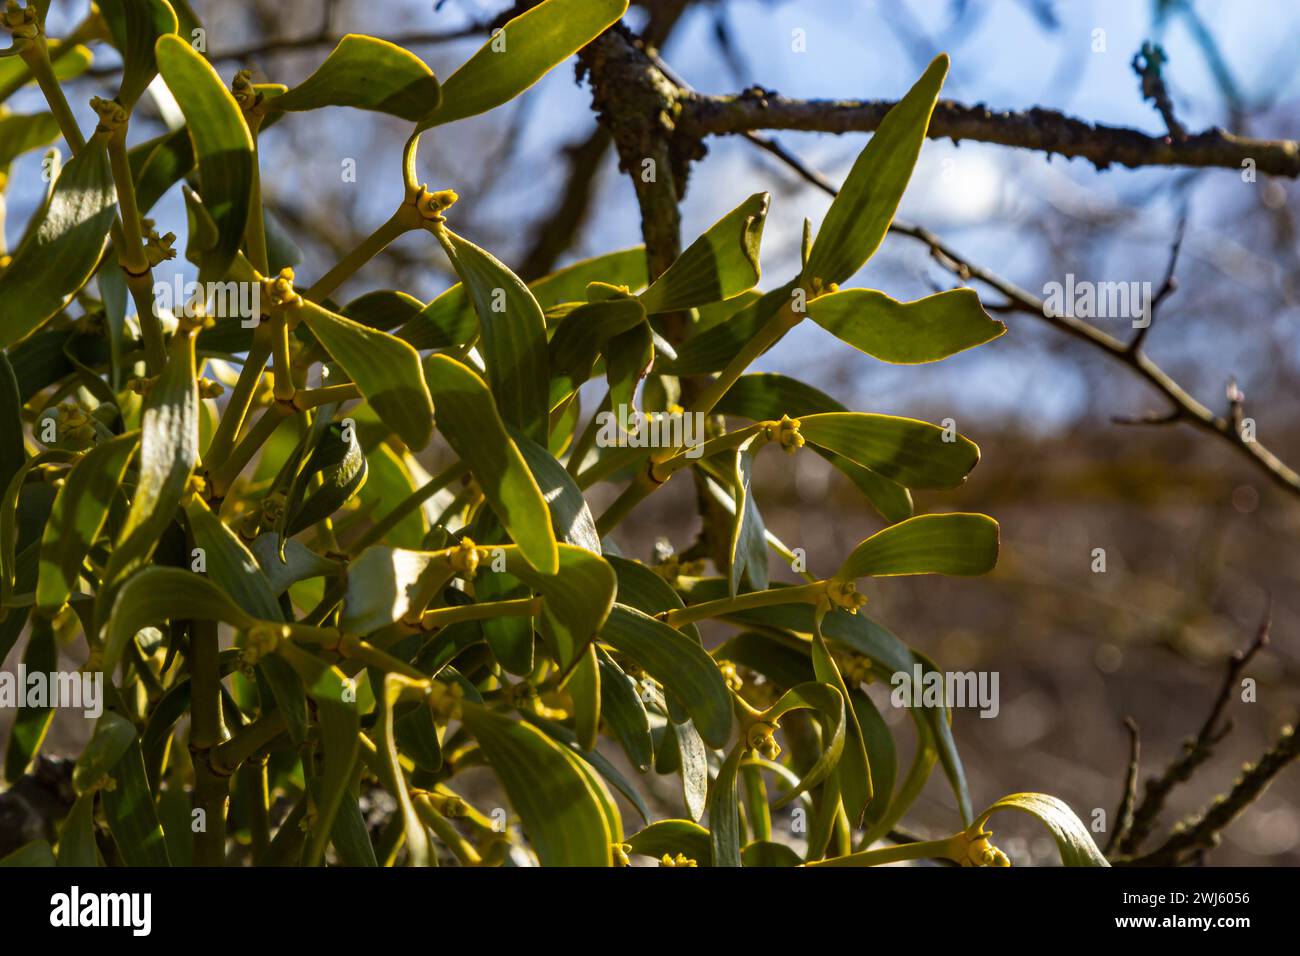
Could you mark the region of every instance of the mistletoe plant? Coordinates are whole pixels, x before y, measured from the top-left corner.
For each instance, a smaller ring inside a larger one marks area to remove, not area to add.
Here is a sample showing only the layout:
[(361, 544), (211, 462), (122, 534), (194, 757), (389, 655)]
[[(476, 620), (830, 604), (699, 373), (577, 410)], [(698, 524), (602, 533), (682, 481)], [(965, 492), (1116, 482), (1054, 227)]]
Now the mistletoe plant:
[[(78, 801), (50, 839), (20, 849), (18, 861), (82, 864), (494, 864), (609, 865), (639, 858), (694, 866), (866, 865), (935, 856), (973, 865), (1007, 865), (984, 824), (999, 809), (1029, 811), (1050, 829), (1066, 864), (1106, 865), (1083, 824), (1055, 798), (1018, 793), (975, 813), (944, 706), (911, 706), (915, 757), (902, 769), (892, 730), (861, 686), (935, 665), (860, 612), (859, 579), (917, 574), (980, 575), (996, 564), (998, 525), (983, 514), (913, 514), (910, 490), (958, 486), (979, 459), (973, 442), (922, 421), (849, 411), (820, 390), (782, 375), (748, 373), (751, 363), (807, 318), (850, 346), (888, 363), (932, 363), (1003, 333), (967, 288), (902, 303), (874, 289), (841, 289), (881, 244), (915, 164), (948, 64), (939, 56), (872, 136), (815, 236), (807, 225), (800, 273), (765, 294), (755, 290), (768, 195), (752, 195), (705, 232), (662, 275), (648, 276), (641, 248), (590, 258), (528, 285), (454, 228), (456, 192), (429, 189), (415, 178), (420, 134), (507, 102), (621, 18), (627, 0), (545, 0), (509, 22), (442, 84), (415, 55), (375, 37), (348, 35), (301, 85), (256, 84), (243, 72), (228, 87), (193, 42), (203, 31), (185, 2), (104, 0), (63, 43), (45, 37), (46, 2), (9, 3), (3, 21), (14, 39), (1, 62), (9, 88), (35, 81), (50, 112), (0, 117), (2, 164), (61, 135), (72, 154), (0, 276), (0, 590), (0, 658), (22, 638), (27, 672), (55, 671), (59, 647), (85, 642), (85, 674), (102, 676), (106, 705), (72, 774)], [(372, 235), (309, 287), (298, 284), (293, 243), (262, 208), (258, 139), (289, 114), (339, 107), (376, 111), (409, 121), (402, 204)], [(750, 477), (765, 445), (828, 459), (887, 521), (828, 577), (783, 585), (768, 578), (771, 552), (790, 562), (793, 551), (764, 528)], [(639, 503), (684, 470), (729, 515), (711, 577), (698, 552), (645, 564), (618, 555), (609, 536)], [(330, 295), (398, 235), (427, 232), (461, 281), (429, 303), (386, 289), (339, 304)], [(952, 785), (959, 817), (948, 840), (884, 845), (938, 762)], [(90, 62), (86, 43), (114, 46), (125, 65), (116, 97), (93, 101), (99, 123), (85, 137), (59, 85)], [(175, 240), (144, 217), (176, 183), (187, 201), (186, 257), (198, 268), (198, 293), (162, 307)], [(32, 700), (18, 710), (4, 755), (7, 780), (22, 776), (38, 753), (53, 711)], [(134, 106), (159, 76), (185, 122), (157, 138), (129, 145)], [(602, 411), (643, 422), (629, 431), (581, 421), (578, 391), (597, 375), (608, 381)], [(678, 818), (654, 820), (636, 779), (674, 777), (681, 788)], [(704, 437), (664, 427), (657, 445), (642, 440), (646, 417), (708, 421)], [(623, 489), (597, 518), (584, 493), (601, 482)], [(430, 478), (417, 457), (435, 438), (446, 467)], [(510, 808), (492, 807), (489, 787), (473, 770), (488, 769)], [(686, 315), (686, 335), (664, 339), (666, 317)], [(786, 839), (778, 811), (788, 806), (799, 840)]]

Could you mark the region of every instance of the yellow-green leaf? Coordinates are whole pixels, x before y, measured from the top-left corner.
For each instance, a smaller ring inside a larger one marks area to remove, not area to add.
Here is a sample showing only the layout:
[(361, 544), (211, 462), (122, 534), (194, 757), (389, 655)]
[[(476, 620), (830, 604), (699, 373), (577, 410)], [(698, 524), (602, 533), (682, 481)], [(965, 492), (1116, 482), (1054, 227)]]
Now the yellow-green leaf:
[(116, 211), (116, 194), (103, 138), (94, 138), (61, 169), (50, 196), (4, 272), (0, 274), (0, 347), (6, 348), (22, 340), (56, 314), (89, 279), (102, 254)]
[(925, 422), (893, 416), (851, 412), (813, 414), (800, 418), (800, 431), (807, 442), (837, 454), (903, 486), (914, 488), (950, 488), (961, 484), (979, 460), (979, 447), (961, 435)]
[(612, 836), (601, 800), (594, 788), (602, 786), (577, 765), (578, 758), (531, 725), (468, 702), (463, 705), (464, 725), (479, 743), (523, 823), (530, 842), (544, 866), (610, 866)]
[(218, 239), (203, 261), (202, 273), (215, 279), (223, 278), (240, 247), (248, 214), (254, 160), (252, 139), (238, 105), (212, 66), (190, 44), (172, 33), (158, 38), (155, 48), (158, 69), (185, 117), (197, 158), (203, 204), (216, 226)]
[(443, 97), (439, 108), (420, 122), (418, 129), (426, 129), (485, 112), (508, 101), (530, 87), (552, 68), (584, 46), (621, 17), (628, 7), (627, 0), (546, 0), (509, 21), (443, 84)]
[(939, 54), (908, 93), (888, 112), (858, 157), (818, 231), (802, 275), (808, 281), (820, 280), (823, 286), (842, 283), (858, 271), (875, 252), (887, 232), (916, 163), (949, 63), (947, 54)]
[(983, 514), (956, 513), (922, 515), (888, 527), (862, 542), (849, 556), (837, 572), (837, 577), (847, 579), (869, 576), (888, 576), (935, 573), (949, 575), (979, 575), (990, 571), (996, 564), (999, 546), (999, 529), (996, 521)]
[(683, 252), (639, 297), (647, 313), (652, 314), (682, 310), (729, 299), (753, 288), (760, 278), (759, 249), (770, 196), (767, 192), (754, 194), (712, 226)]
[(414, 54), (385, 40), (363, 35), (349, 34), (343, 38), (318, 69), (300, 84), (279, 96), (270, 99), (268, 105), (275, 110), (302, 111), (331, 106), (344, 106), (390, 114), (411, 121), (417, 121), (437, 108), (440, 100), (439, 84), (431, 69)]
[(808, 314), (816, 323), (841, 340), (878, 359), (895, 364), (916, 364), (934, 362), (999, 337), (1006, 331), (1006, 325), (986, 315), (976, 291), (964, 288), (941, 292), (910, 302), (900, 302), (879, 291), (862, 289), (850, 289), (817, 297), (808, 303)]
[(87, 452), (71, 469), (59, 490), (42, 538), (41, 561), (36, 598), (37, 607), (47, 614), (58, 610), (68, 598), (76, 584), (83, 561), (102, 530), (129, 463), (140, 440), (140, 432), (133, 431), (97, 445)]
[(363, 325), (304, 300), (298, 313), (330, 355), (353, 381), (382, 421), (413, 449), (423, 448), (432, 436), (434, 407), (420, 367), (420, 356), (413, 347), (392, 335)]

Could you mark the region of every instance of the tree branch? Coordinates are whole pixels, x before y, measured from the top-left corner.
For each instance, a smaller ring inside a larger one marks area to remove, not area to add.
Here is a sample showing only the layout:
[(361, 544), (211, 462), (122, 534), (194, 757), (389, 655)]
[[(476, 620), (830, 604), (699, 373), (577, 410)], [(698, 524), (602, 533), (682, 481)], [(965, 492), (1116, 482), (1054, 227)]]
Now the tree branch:
[[(1300, 141), (1241, 138), (1216, 127), (1180, 139), (1152, 136), (1134, 129), (1091, 123), (1056, 111), (1037, 107), (1021, 111), (992, 111), (982, 104), (968, 105), (949, 100), (938, 101), (927, 134), (931, 138), (966, 139), (1085, 159), (1101, 170), (1117, 164), (1133, 168), (1151, 166), (1220, 167), (1240, 170), (1247, 159), (1253, 161), (1258, 172), (1291, 178), (1300, 177)], [(895, 101), (882, 100), (803, 100), (787, 98), (756, 87), (734, 96), (716, 96), (693, 93), (683, 96), (679, 127), (684, 134), (698, 136), (746, 133), (759, 130), (790, 130), (837, 133), (874, 131)]]

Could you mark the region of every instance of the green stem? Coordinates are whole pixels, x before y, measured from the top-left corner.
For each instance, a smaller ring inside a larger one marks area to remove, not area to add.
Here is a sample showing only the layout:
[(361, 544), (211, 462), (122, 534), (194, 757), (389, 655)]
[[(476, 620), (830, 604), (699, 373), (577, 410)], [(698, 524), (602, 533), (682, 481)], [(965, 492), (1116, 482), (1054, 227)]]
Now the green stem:
[(325, 404), (336, 403), (362, 398), (360, 390), (354, 383), (344, 383), (342, 384), (309, 389), (296, 390), (292, 395), (291, 402), (294, 408), (300, 411), (310, 410)]
[(583, 460), (594, 443), (599, 432), (598, 419), (600, 412), (608, 409), (611, 403), (611, 392), (607, 389), (604, 397), (589, 420), (583, 431), (574, 443), (570, 451), (570, 456), (566, 468), (570, 475), (576, 478)]
[(404, 204), (398, 211), (349, 253), (304, 293), (304, 297), (314, 302), (320, 302), (397, 238), (414, 228), (407, 208)]
[(946, 859), (960, 862), (964, 845), (960, 834), (944, 839), (905, 844), (873, 850), (868, 850), (804, 864), (809, 867), (867, 867), (909, 860), (928, 859)]
[(166, 346), (161, 322), (154, 311), (152, 270), (144, 251), (144, 239), (126, 145), (127, 127), (123, 126), (109, 135), (107, 149), (120, 209), (121, 236), (117, 244), (119, 261), (135, 304), (145, 350), (147, 368), (150, 375), (159, 375), (166, 360)]
[(402, 520), (430, 498), (451, 483), (467, 473), (468, 467), (462, 462), (458, 462), (432, 478), (398, 504), (380, 520), (372, 525), (367, 531), (350, 546), (349, 551), (354, 557), (367, 547), (382, 540), (384, 536)]
[(198, 866), (223, 866), (225, 854), (226, 803), (229, 793), (229, 776), (218, 772), (211, 764), (212, 750), (221, 743), (223, 734), (220, 710), (220, 675), (217, 625), (215, 621), (195, 620), (193, 624), (190, 647), (191, 717), (190, 748), (194, 756), (196, 806), (203, 811), (203, 827), (194, 833), (194, 859)]
[(210, 471), (221, 466), (228, 456), (243, 425), (271, 351), (269, 335), (255, 333), (253, 343), (248, 353), (233, 391), (204, 457), (204, 464)]
[(688, 413), (709, 413), (752, 363), (802, 320), (804, 314), (795, 312), (791, 303), (787, 303), (746, 343), (721, 372), (705, 389), (698, 394), (688, 409)]
[(27, 65), (41, 90), (64, 137), (74, 155), (84, 149), (86, 141), (63, 93), (53, 69), (46, 40), (43, 34), (35, 37), (21, 50), (20, 56)]
[(238, 476), (274, 432), (281, 422), (291, 414), (292, 410), (289, 406), (277, 402), (269, 406), (240, 442), (235, 447), (222, 465), (209, 475), (211, 490), (214, 498), (223, 498)]
[(243, 727), (231, 738), (212, 748), (209, 754), (209, 763), (214, 770), (227, 776), (231, 775), (287, 729), (283, 713), (277, 710), (269, 712), (252, 723)]
[(740, 611), (763, 607), (797, 603), (817, 604), (825, 595), (825, 582), (817, 582), (805, 585), (777, 588), (747, 593), (733, 597), (715, 600), (665, 612), (660, 618), (673, 627), (678, 628), (685, 624)]
[(506, 616), (535, 616), (541, 612), (543, 598), (533, 597), (446, 607), (427, 611), (421, 616), (420, 626), (427, 630), (467, 621), (487, 619)]

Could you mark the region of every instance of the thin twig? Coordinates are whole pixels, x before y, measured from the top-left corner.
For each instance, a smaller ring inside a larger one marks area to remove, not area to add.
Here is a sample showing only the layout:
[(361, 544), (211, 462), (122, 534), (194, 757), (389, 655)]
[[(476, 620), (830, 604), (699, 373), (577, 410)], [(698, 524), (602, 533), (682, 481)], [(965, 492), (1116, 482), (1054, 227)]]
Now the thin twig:
[(1124, 722), (1130, 737), (1130, 751), (1125, 781), (1120, 803), (1115, 815), (1115, 825), (1104, 849), (1105, 854), (1109, 856), (1114, 848), (1122, 842), (1130, 830), (1133, 824), (1140, 760), (1140, 748), (1139, 729), (1134, 719), (1129, 715)]
[(1226, 706), (1245, 666), (1267, 644), (1271, 625), (1271, 601), (1270, 597), (1254, 641), (1247, 649), (1234, 651), (1229, 660), (1220, 690), (1208, 715), (1195, 737), (1185, 743), (1181, 755), (1167, 767), (1162, 774), (1147, 781), (1142, 800), (1134, 813), (1131, 827), (1118, 845), (1120, 854), (1128, 856), (1135, 854), (1154, 828), (1170, 792), (1179, 784), (1188, 781), (1196, 769), (1212, 756), (1215, 746), (1231, 731), (1231, 721), (1223, 719)]

